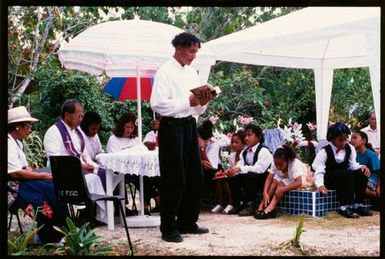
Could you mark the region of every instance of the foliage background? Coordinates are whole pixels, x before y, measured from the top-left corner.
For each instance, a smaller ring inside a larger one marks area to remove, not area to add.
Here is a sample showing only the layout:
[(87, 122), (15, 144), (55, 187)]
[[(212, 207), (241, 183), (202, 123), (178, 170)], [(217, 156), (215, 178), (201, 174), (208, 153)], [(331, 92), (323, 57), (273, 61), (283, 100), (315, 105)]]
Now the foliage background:
[[(123, 112), (130, 111), (136, 113), (136, 101), (117, 102), (101, 92), (103, 82), (88, 74), (63, 69), (58, 60), (57, 53), (61, 42), (69, 40), (88, 27), (98, 23), (111, 20), (139, 18), (172, 24), (195, 34), (205, 42), (277, 17), (302, 8), (296, 7), (195, 7), (188, 8), (168, 7), (85, 7), (61, 6), (9, 6), (8, 12), (8, 107), (26, 105), (35, 117), (41, 119), (34, 126), (41, 139), (49, 126), (53, 124), (60, 114), (60, 106), (66, 98), (78, 98), (84, 106), (85, 111), (94, 110), (101, 114), (103, 124), (100, 134), (102, 144), (106, 143), (116, 120)], [(254, 117), (265, 129), (274, 127), (280, 117), (285, 124), (291, 118), (299, 123), (315, 122), (315, 105), (314, 76), (312, 70), (256, 66), (218, 62), (212, 68), (209, 79), (210, 83), (220, 86), (223, 93), (211, 103), (207, 111), (200, 118), (200, 122), (212, 115), (217, 115), (224, 126), (224, 132), (234, 131), (232, 120), (240, 115)], [(368, 68), (335, 69), (329, 121), (344, 121), (354, 128), (366, 126), (368, 112), (374, 108)], [(152, 113), (148, 102), (143, 102), (142, 108), (143, 120), (143, 135), (149, 131)]]

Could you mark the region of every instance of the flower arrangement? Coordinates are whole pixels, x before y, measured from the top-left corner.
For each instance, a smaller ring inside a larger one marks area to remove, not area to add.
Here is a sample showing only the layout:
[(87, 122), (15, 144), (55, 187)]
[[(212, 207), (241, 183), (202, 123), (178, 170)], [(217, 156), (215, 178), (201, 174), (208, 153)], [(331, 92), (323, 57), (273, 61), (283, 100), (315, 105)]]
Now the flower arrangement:
[[(284, 125), (283, 130), (281, 127), (283, 137), (286, 142), (294, 147), (294, 148), (305, 139), (302, 132), (302, 124), (298, 124), (297, 122), (292, 123), (292, 119), (290, 118), (288, 122), (288, 125)], [(278, 127), (279, 129), (280, 127), (281, 119), (279, 119), (277, 123)]]

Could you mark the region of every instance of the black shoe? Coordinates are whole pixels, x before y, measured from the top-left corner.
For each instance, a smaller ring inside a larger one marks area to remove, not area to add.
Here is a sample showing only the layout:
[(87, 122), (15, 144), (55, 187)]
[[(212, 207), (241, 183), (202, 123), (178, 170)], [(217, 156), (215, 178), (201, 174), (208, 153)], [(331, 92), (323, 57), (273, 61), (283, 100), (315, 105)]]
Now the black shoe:
[(177, 234), (163, 235), (162, 234), (162, 238), (164, 241), (178, 243), (183, 241), (183, 240), (182, 236), (179, 235), (181, 234), (175, 233)]
[(352, 209), (348, 208), (344, 210), (339, 209), (338, 213), (347, 218), (359, 218), (359, 215), (351, 210)]
[(202, 234), (209, 233), (209, 230), (207, 228), (201, 227), (197, 227), (193, 229), (183, 229), (183, 230), (181, 229), (180, 233), (183, 234), (188, 234), (186, 233), (193, 234)]
[(250, 205), (240, 211), (238, 214), (240, 216), (253, 216), (255, 213), (255, 209), (256, 209), (254, 205)]
[(150, 212), (147, 208), (145, 209), (144, 210), (144, 215), (146, 215), (151, 216)]
[(133, 210), (129, 209), (126, 207), (125, 210), (126, 216), (133, 216), (138, 215), (138, 211), (137, 210)]
[(233, 214), (238, 214), (242, 209), (242, 207), (240, 206), (236, 207), (235, 207), (230, 210), (229, 210), (228, 214), (235, 215)]
[(158, 206), (154, 207), (154, 208), (150, 210), (150, 213), (159, 213), (160, 211), (160, 206)]
[(273, 211), (267, 212), (264, 211), (255, 213), (254, 218), (259, 219), (265, 219), (274, 218), (276, 217), (276, 213), (274, 209)]
[(374, 214), (371, 211), (362, 206), (359, 207), (352, 210), (354, 211), (354, 212), (361, 216), (371, 216)]

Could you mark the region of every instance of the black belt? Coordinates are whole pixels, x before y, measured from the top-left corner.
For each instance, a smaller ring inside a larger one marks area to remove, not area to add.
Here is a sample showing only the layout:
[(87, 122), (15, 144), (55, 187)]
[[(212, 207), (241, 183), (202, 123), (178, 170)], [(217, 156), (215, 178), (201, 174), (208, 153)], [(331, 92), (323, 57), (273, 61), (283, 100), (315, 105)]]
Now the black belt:
[(194, 119), (191, 115), (190, 116), (179, 118), (170, 117), (166, 117), (162, 116), (161, 121), (177, 122), (188, 121)]

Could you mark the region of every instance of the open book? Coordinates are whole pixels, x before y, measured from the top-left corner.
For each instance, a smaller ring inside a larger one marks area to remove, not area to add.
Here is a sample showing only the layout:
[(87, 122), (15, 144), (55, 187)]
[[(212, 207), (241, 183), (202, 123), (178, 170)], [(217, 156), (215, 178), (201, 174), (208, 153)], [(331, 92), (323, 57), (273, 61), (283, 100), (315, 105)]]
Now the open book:
[(203, 91), (204, 92), (210, 92), (212, 95), (212, 97), (215, 97), (221, 93), (221, 91), (219, 87), (218, 86), (214, 86), (210, 84), (207, 84), (200, 86), (196, 88), (190, 90), (191, 92), (199, 98)]

